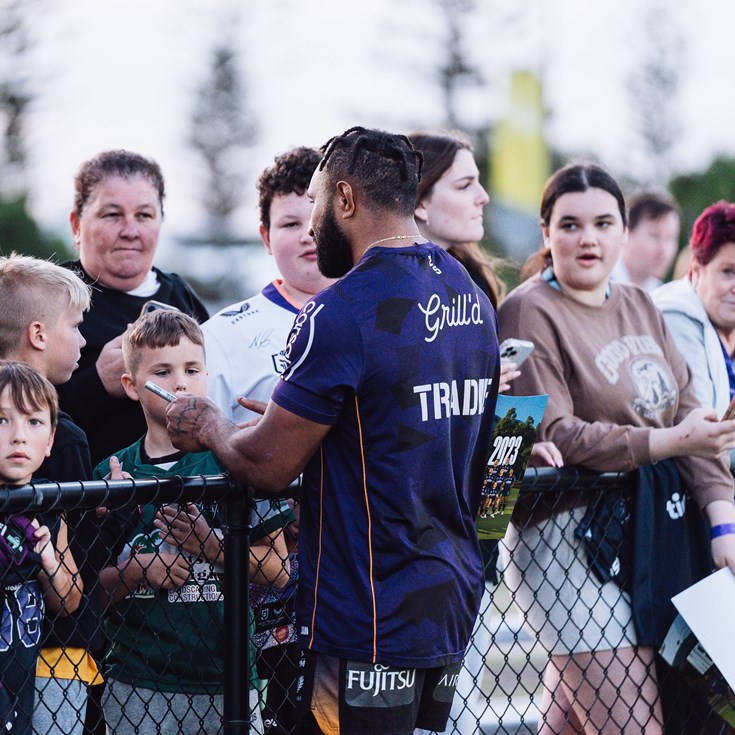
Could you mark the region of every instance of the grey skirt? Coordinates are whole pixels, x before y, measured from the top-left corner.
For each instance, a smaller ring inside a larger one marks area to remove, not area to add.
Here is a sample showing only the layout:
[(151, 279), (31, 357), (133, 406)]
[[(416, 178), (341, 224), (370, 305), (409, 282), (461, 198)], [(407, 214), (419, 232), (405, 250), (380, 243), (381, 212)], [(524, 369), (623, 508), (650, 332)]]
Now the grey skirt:
[(510, 524), (501, 548), (501, 565), (504, 581), (524, 617), (526, 625), (550, 654), (565, 654), (616, 649), (638, 645), (633, 625), (630, 596), (613, 582), (600, 583), (589, 568), (585, 551), (574, 532), (584, 515), (587, 507), (578, 507), (555, 515), (537, 525), (530, 525), (521, 530)]

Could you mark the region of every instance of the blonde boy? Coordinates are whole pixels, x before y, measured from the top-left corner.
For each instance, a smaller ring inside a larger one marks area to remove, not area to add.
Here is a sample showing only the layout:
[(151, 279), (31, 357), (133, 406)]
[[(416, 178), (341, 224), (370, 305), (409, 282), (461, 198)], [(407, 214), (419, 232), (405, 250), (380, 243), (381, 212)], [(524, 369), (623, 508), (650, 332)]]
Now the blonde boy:
[(0, 358), (23, 361), (34, 367), (55, 386), (67, 382), (76, 367), (85, 341), (79, 331), (84, 312), (90, 307), (90, 288), (74, 273), (50, 262), (14, 253), (0, 258)]
[[(13, 253), (0, 259), (0, 358), (22, 361), (35, 368), (55, 386), (66, 382), (77, 365), (85, 341), (79, 330), (84, 312), (89, 309), (91, 289), (75, 273), (45, 260)], [(95, 592), (96, 578), (104, 559), (89, 553), (89, 548), (96, 535), (96, 520), (94, 514), (76, 510), (67, 513), (70, 552), (79, 563), (85, 592), (77, 611), (67, 618), (46, 618), (37, 673), (37, 699), (34, 714), (34, 728), (45, 735), (82, 735), (89, 684), (99, 679), (96, 661), (90, 650), (103, 646), (101, 612)], [(87, 437), (65, 412), (59, 412), (53, 447), (38, 473), (46, 479), (60, 482), (89, 480), (92, 471)]]

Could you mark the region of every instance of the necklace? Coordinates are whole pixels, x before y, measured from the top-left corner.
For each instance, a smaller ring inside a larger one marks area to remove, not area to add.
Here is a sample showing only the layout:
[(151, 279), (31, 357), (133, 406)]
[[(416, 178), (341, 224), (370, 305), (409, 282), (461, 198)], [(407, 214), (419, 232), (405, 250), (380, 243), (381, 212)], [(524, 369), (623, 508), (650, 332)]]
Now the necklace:
[(383, 238), (375, 241), (369, 244), (365, 249), (366, 251), (376, 245), (384, 242), (396, 240), (421, 239), (421, 234), (412, 234), (410, 235), (399, 235)]

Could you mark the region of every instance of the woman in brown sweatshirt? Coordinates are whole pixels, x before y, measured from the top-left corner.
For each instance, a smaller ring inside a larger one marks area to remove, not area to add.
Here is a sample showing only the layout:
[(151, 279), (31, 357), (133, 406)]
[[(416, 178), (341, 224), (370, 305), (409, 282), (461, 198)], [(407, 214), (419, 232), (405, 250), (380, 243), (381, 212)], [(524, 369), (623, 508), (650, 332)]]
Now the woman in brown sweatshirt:
[[(620, 188), (609, 174), (595, 165), (569, 165), (548, 180), (541, 204), (541, 225), (545, 248), (540, 259), (543, 270), (511, 293), (499, 310), (500, 338), (515, 337), (535, 341), (536, 349), (510, 390), (517, 394), (549, 393), (549, 400), (539, 438), (556, 443), (567, 465), (578, 465), (597, 471), (626, 471), (673, 456), (695, 499), (719, 534), (711, 541), (715, 564), (735, 568), (735, 509), (732, 479), (723, 452), (735, 446), (735, 421), (719, 422), (713, 410), (701, 408), (691, 387), (690, 374), (657, 310), (644, 290), (610, 282), (609, 275), (627, 235), (625, 204)], [(638, 646), (631, 618), (630, 597), (612, 582), (599, 583), (590, 573), (574, 531), (585, 512), (586, 498), (576, 494), (573, 501), (560, 496), (553, 508), (537, 506), (533, 513), (515, 514), (506, 539), (506, 579), (530, 625), (552, 657), (545, 675), (546, 706), (540, 732), (578, 732), (580, 724), (586, 732), (662, 732), (662, 719), (651, 647)]]

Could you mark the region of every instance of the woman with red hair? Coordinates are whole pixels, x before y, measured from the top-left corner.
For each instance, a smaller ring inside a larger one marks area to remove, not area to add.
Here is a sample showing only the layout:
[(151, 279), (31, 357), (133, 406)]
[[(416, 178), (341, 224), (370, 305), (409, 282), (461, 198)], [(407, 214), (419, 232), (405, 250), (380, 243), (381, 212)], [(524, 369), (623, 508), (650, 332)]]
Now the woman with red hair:
[[(652, 298), (661, 311), (681, 353), (685, 356), (693, 375), (693, 386), (697, 397), (703, 406), (714, 408), (719, 416), (723, 415), (735, 394), (735, 371), (732, 366), (735, 353), (735, 204), (721, 201), (704, 209), (694, 224), (690, 241), (691, 261), (688, 274), (679, 280), (664, 285), (652, 292)], [(731, 465), (735, 460), (735, 451), (731, 455)]]

